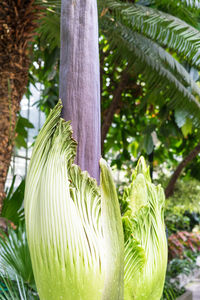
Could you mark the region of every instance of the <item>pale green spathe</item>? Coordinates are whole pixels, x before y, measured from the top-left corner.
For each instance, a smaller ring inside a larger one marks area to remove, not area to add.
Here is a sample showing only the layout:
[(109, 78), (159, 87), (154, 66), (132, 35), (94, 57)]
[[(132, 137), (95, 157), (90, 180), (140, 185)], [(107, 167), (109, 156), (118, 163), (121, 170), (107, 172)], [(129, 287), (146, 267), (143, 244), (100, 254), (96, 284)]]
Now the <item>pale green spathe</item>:
[(149, 173), (149, 168), (147, 168), (143, 157), (141, 157), (134, 173), (133, 174), (133, 181), (130, 187), (126, 189), (124, 197), (128, 203), (128, 209), (123, 219), (124, 224), (126, 241), (125, 252), (125, 277), (124, 288), (125, 300), (160, 300), (163, 291), (167, 262), (167, 244), (164, 221), (164, 205), (165, 199), (164, 192), (160, 185), (156, 186), (152, 183)]
[[(69, 123), (60, 118), (62, 106), (60, 100), (58, 104), (51, 112), (36, 140), (27, 176), (25, 195), (25, 210), (27, 234), (34, 274), (39, 295), (41, 300), (123, 300), (123, 294), (123, 240), (122, 224), (117, 200), (112, 201), (111, 194), (106, 192), (110, 184), (103, 179), (101, 181), (101, 190), (104, 191), (102, 196), (95, 180), (89, 177), (88, 172), (82, 172), (79, 167), (73, 164), (76, 151), (76, 142), (71, 138), (72, 130)], [(113, 272), (110, 274), (107, 255), (114, 260)], [(109, 171), (107, 165), (102, 162), (102, 179)], [(111, 277), (114, 272), (116, 280), (107, 289), (107, 282), (111, 282)], [(119, 245), (117, 254), (113, 252), (113, 244)], [(108, 239), (111, 240), (109, 251), (107, 245)], [(113, 211), (116, 212), (117, 219), (113, 219)], [(108, 296), (114, 293), (116, 296), (112, 298)], [(114, 231), (111, 236), (110, 225)], [(116, 285), (119, 291), (116, 295)]]
[[(124, 270), (124, 239), (120, 209), (116, 190), (111, 171), (104, 159), (100, 159), (101, 175), (101, 197), (102, 217), (102, 221), (105, 243), (104, 242), (106, 255), (104, 260), (105, 264), (106, 274), (105, 280), (104, 293), (106, 295), (106, 299), (111, 300), (123, 299), (123, 292)], [(110, 205), (107, 204), (110, 203)]]

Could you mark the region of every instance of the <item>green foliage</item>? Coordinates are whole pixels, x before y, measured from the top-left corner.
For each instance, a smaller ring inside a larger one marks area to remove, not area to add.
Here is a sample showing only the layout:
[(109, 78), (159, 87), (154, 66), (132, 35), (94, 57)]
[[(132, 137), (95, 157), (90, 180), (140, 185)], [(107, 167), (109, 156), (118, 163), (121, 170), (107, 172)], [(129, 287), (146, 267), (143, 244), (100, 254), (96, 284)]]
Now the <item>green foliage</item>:
[(169, 262), (168, 267), (168, 271), (167, 269), (168, 275), (172, 278), (174, 278), (180, 274), (182, 274), (189, 275), (194, 267), (196, 266), (195, 261), (191, 260), (191, 259), (187, 257), (184, 259), (175, 258)]
[[(188, 116), (192, 117), (193, 123), (195, 126), (199, 125), (199, 110), (200, 106), (195, 96), (197, 92), (200, 96), (199, 89), (194, 82), (193, 84), (189, 74), (185, 75), (187, 72), (180, 67), (182, 66), (177, 67), (178, 63), (171, 57), (167, 60), (170, 55), (159, 46), (145, 37), (138, 33), (133, 31), (122, 24), (113, 22), (111, 17), (107, 20), (104, 30), (108, 27), (110, 28), (110, 35), (109, 39), (113, 49), (117, 47), (119, 59), (127, 59), (130, 68), (134, 68), (137, 73), (142, 74), (145, 82), (146, 82), (149, 92), (149, 97), (152, 93), (155, 97), (159, 98), (161, 92), (165, 99), (170, 99), (166, 103), (169, 107), (174, 109), (178, 107), (184, 108), (187, 112)], [(193, 90), (192, 85), (195, 89), (194, 95), (190, 92)], [(173, 66), (173, 71), (169, 69)], [(188, 87), (189, 85), (191, 88), (189, 91)], [(180, 78), (181, 74), (184, 78)]]
[(190, 134), (192, 133), (192, 123), (191, 119), (187, 117), (187, 113), (183, 110), (177, 109), (175, 111), (175, 120), (177, 124), (178, 127), (181, 128), (183, 134), (185, 138)]
[(200, 55), (198, 50), (199, 46), (200, 34), (198, 30), (179, 19), (169, 14), (164, 13), (160, 11), (155, 8), (146, 7), (143, 5), (134, 4), (130, 3), (124, 3), (120, 1), (112, 0), (107, 0), (109, 1), (104, 1), (104, 5), (109, 7), (112, 11), (112, 15), (118, 14), (117, 22), (120, 19), (121, 22), (126, 24), (130, 28), (134, 31), (136, 31), (164, 46), (171, 48), (177, 51), (191, 60), (192, 64), (199, 66), (200, 59)]
[(189, 217), (186, 216), (182, 213), (178, 211), (179, 212), (176, 212), (166, 209), (165, 214), (165, 222), (168, 233), (168, 235), (172, 235), (170, 234), (175, 233), (180, 230), (190, 230), (190, 221)]
[[(189, 176), (182, 177), (177, 181), (175, 187), (174, 194), (166, 200), (165, 205), (165, 221), (169, 236), (170, 235), (179, 231), (189, 231), (193, 230), (194, 226), (199, 224), (200, 220), (199, 216), (200, 210), (199, 202), (200, 196), (200, 181), (191, 177)], [(161, 176), (159, 181), (155, 181), (161, 183), (165, 188), (169, 180), (166, 176)]]
[(3, 217), (11, 221), (16, 225), (18, 225), (20, 221), (24, 220), (24, 211), (22, 207), (23, 200), (24, 200), (25, 180), (23, 179), (17, 188), (14, 191), (14, 186), (16, 178), (16, 176), (14, 176), (10, 187), (6, 192), (7, 195), (5, 199), (4, 198), (3, 206), (1, 214), (1, 217)]
[(200, 161), (200, 155), (198, 154), (186, 168), (185, 171), (186, 174), (188, 174), (188, 176), (193, 178), (199, 181), (200, 181), (200, 167), (199, 169)]
[(144, 142), (143, 146), (144, 144), (144, 150), (145, 148), (146, 152), (148, 155), (151, 154), (154, 148), (154, 145), (153, 140), (151, 134), (145, 134), (144, 137), (143, 144)]
[[(199, 35), (199, 31), (180, 20), (155, 9), (131, 3), (125, 3), (121, 1), (103, 1), (102, 6), (100, 21), (100, 27), (112, 49), (117, 62), (120, 59), (126, 59), (130, 70), (132, 67), (137, 74), (141, 73), (148, 88), (148, 96), (155, 95), (153, 96), (159, 98), (161, 93), (167, 99), (166, 104), (172, 108), (179, 107), (185, 108), (188, 116), (193, 116), (194, 124), (198, 124), (199, 116), (197, 112), (199, 109), (199, 104), (195, 97), (197, 93), (199, 96), (199, 88), (192, 79), (190, 75), (180, 63), (181, 59), (177, 54), (177, 48), (181, 49), (182, 55), (186, 58), (184, 51), (188, 51), (191, 61), (193, 52), (187, 42), (193, 43), (194, 53), (198, 53), (198, 40), (193, 41), (191, 36)], [(167, 46), (175, 50), (176, 54), (163, 48), (163, 42), (166, 42)], [(188, 41), (183, 42), (185, 33), (186, 41), (188, 36)], [(194, 116), (194, 107), (196, 108), (196, 116)], [(194, 106), (190, 112), (190, 105)]]
[[(129, 77), (128, 81), (123, 88), (120, 101), (112, 120), (112, 125), (109, 130), (104, 145), (104, 156), (112, 161), (112, 165), (118, 169), (127, 171), (127, 177), (130, 178), (131, 171), (140, 155), (144, 155), (148, 159), (148, 155), (153, 154), (154, 167), (165, 162), (172, 168), (177, 165), (177, 154), (184, 157), (188, 154), (190, 150), (196, 146), (198, 137), (198, 132), (194, 127), (186, 109), (178, 107), (174, 110), (169, 108), (168, 103), (170, 99), (161, 94), (157, 96), (156, 87), (153, 93), (149, 92), (149, 87), (145, 84), (143, 76), (136, 77), (134, 70), (127, 70)], [(104, 119), (115, 96), (117, 87), (123, 82), (123, 74), (126, 67), (126, 60), (115, 61), (114, 59), (116, 50), (112, 49), (106, 38), (102, 36), (100, 42), (101, 66), (104, 71), (102, 78), (102, 121), (104, 125)]]
[[(181, 13), (180, 15), (182, 16), (182, 10), (184, 7), (186, 12), (187, 10), (187, 13), (190, 13), (190, 11), (198, 13), (200, 9), (200, 5), (199, 0), (181, 0), (183, 1), (177, 0), (161, 0), (163, 1), (155, 0), (150, 0), (150, 2), (154, 3), (159, 6), (165, 6), (167, 10), (173, 11), (176, 12), (180, 12), (181, 10)], [(171, 10), (169, 9), (171, 8)]]
[(39, 300), (37, 293), (36, 293), (32, 290), (24, 283), (23, 279), (17, 276), (15, 278), (15, 280), (14, 280), (7, 275), (5, 276), (0, 274), (0, 300)]
[(197, 255), (190, 251), (187, 251), (185, 257), (181, 259), (179, 258), (175, 258), (171, 260), (168, 264), (165, 283), (164, 287), (163, 296), (161, 300), (173, 300), (184, 293), (185, 292), (185, 288), (184, 287), (180, 288), (180, 282), (177, 276), (181, 274), (184, 274), (188, 276), (196, 266), (196, 259)]
[(186, 211), (192, 212), (196, 212), (200, 213), (200, 181), (191, 178), (187, 179), (188, 178), (184, 179), (185, 178), (178, 180), (177, 184), (176, 184), (173, 196), (169, 198), (166, 202), (166, 206), (167, 208), (176, 212), (184, 213)]
[(8, 229), (8, 235), (4, 234), (0, 239), (0, 267), (2, 276), (11, 278), (14, 282), (16, 278), (21, 278), (25, 284), (26, 284), (31, 288), (35, 288), (35, 284), (32, 267), (29, 250), (26, 235), (25, 228), (25, 224), (20, 224), (16, 231), (12, 229)]
[(41, 43), (39, 36), (36, 41), (36, 44), (33, 50), (33, 58), (35, 62), (29, 70), (29, 83), (34, 84), (38, 81), (42, 87), (40, 93), (40, 100), (35, 104), (44, 112), (47, 117), (51, 109), (56, 105), (59, 98), (59, 91), (58, 87), (59, 77), (59, 57), (60, 51), (58, 46), (54, 47), (44, 47)]
[(163, 294), (161, 300), (174, 300), (176, 299), (185, 292), (185, 289), (183, 288), (179, 288), (178, 283), (179, 282), (171, 282), (171, 278), (167, 273), (164, 287)]
[(16, 133), (17, 135), (15, 139), (15, 147), (20, 148), (22, 147), (27, 148), (27, 144), (26, 140), (28, 135), (28, 129), (30, 129), (34, 128), (34, 126), (29, 120), (25, 118), (20, 115), (19, 115), (16, 127)]
[(41, 23), (38, 29), (38, 33), (40, 34), (40, 41), (41, 47), (45, 48), (48, 47), (50, 51), (53, 51), (56, 47), (60, 47), (60, 14), (55, 13), (52, 18), (52, 12), (53, 11), (49, 10), (41, 21)]

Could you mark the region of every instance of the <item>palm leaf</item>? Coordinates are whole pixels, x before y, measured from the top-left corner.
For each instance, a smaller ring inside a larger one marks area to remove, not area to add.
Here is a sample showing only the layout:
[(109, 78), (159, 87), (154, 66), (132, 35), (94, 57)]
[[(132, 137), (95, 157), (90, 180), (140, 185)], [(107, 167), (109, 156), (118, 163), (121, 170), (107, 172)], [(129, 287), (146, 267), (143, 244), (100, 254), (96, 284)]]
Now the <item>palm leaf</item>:
[(160, 0), (156, 0), (152, 1), (152, 2), (158, 5), (173, 5), (175, 8), (175, 6), (180, 8), (181, 7), (186, 7), (184, 8), (191, 10), (189, 9), (193, 10), (191, 11), (198, 10), (200, 9), (200, 1), (198, 0), (166, 0), (158, 1)]
[(115, 20), (123, 23), (128, 27), (135, 31), (139, 32), (160, 44), (168, 47), (176, 51), (183, 56), (186, 56), (189, 61), (199, 67), (200, 61), (200, 52), (199, 48), (200, 44), (200, 34), (198, 30), (181, 20), (171, 15), (152, 8), (136, 4), (124, 3), (117, 1), (110, 0), (106, 2), (107, 7), (112, 10), (112, 18), (115, 17)]
[(156, 0), (152, 0), (148, 2), (150, 3), (143, 3), (142, 1), (138, 1), (137, 4), (141, 4), (146, 6), (155, 7), (159, 10), (172, 15), (184, 21), (192, 26), (196, 28), (198, 28), (198, 9), (194, 7), (196, 6), (190, 5), (185, 5), (185, 1), (179, 0), (161, 0), (163, 1)]
[(0, 265), (1, 273), (7, 275), (14, 280), (16, 276), (22, 278), (24, 282), (28, 284), (33, 287), (35, 286), (32, 267), (28, 246), (26, 236), (25, 230), (25, 226), (21, 224), (16, 231), (9, 229), (8, 236), (4, 234), (4, 238), (0, 238)]
[(1, 213), (1, 217), (3, 217), (11, 221), (16, 225), (18, 225), (20, 221), (22, 221), (24, 218), (24, 212), (22, 206), (23, 201), (24, 197), (25, 182), (24, 178), (21, 182), (15, 191), (14, 190), (14, 186), (16, 178), (14, 175), (11, 186), (6, 192), (7, 195), (5, 199), (4, 198), (3, 208)]
[[(187, 111), (188, 116), (192, 117), (195, 126), (200, 126), (200, 105), (195, 96), (196, 94), (200, 95), (198, 86), (192, 80), (186, 70), (174, 58), (155, 43), (138, 33), (134, 32), (119, 22), (117, 23), (113, 22), (108, 17), (104, 24), (104, 31), (108, 38), (111, 44), (111, 48), (117, 48), (117, 55), (116, 60), (124, 58), (128, 60), (130, 68), (134, 68), (135, 71), (142, 74), (150, 89), (158, 98), (160, 91), (167, 98), (171, 100), (168, 103), (171, 108), (181, 107)], [(109, 32), (105, 30), (109, 27)]]
[(46, 44), (48, 40), (48, 45), (50, 49), (55, 49), (53, 48), (59, 47), (60, 49), (60, 16), (61, 15), (50, 12), (47, 12), (40, 22), (40, 27), (38, 28), (38, 32), (40, 35), (40, 40), (42, 44), (43, 47), (46, 47)]
[(9, 274), (3, 275), (0, 272), (0, 300), (34, 300), (39, 299), (36, 293), (29, 288), (27, 286), (24, 282), (22, 278), (16, 275), (14, 281), (13, 278), (10, 277)]

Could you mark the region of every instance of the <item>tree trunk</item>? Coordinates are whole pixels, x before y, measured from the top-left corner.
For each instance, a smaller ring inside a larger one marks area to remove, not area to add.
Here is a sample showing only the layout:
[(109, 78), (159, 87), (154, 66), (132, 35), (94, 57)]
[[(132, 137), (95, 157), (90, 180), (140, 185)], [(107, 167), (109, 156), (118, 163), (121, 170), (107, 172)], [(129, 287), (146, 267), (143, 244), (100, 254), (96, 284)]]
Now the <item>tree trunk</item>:
[(4, 188), (8, 170), (10, 163), (15, 136), (15, 130), (17, 119), (17, 113), (20, 108), (20, 101), (25, 91), (28, 79), (28, 74), (29, 62), (27, 49), (28, 43), (31, 39), (33, 35), (33, 32), (36, 26), (34, 23), (37, 17), (37, 9), (34, 5), (32, 0), (23, 1), (21, 0), (16, 1), (14, 0), (1, 0), (0, 5), (0, 213), (2, 209), (3, 201), (5, 197)]
[(61, 52), (60, 75), (60, 97), (63, 103), (63, 110), (62, 114), (65, 120), (71, 120), (74, 136), (78, 143), (76, 162), (83, 170), (87, 170), (91, 176), (95, 178), (99, 184), (99, 180), (100, 138), (100, 85), (99, 62), (98, 35), (98, 21), (96, 0), (62, 0), (61, 11)]
[(200, 154), (200, 142), (194, 149), (190, 151), (190, 152), (183, 160), (178, 166), (172, 176), (169, 182), (167, 188), (166, 186), (165, 192), (166, 198), (167, 198), (173, 195), (175, 184), (182, 171), (186, 166), (189, 163), (196, 157), (199, 152)]
[(114, 114), (118, 111), (119, 112), (123, 107), (124, 103), (122, 100), (122, 93), (123, 93), (127, 90), (132, 90), (131, 92), (133, 99), (137, 99), (138, 97), (142, 95), (142, 90), (141, 86), (137, 84), (137, 74), (132, 71), (132, 73), (130, 73), (130, 68), (131, 67), (127, 66), (122, 73), (116, 89), (114, 89), (113, 94), (113, 99), (110, 104), (108, 108), (103, 111), (102, 119), (101, 140), (101, 150), (103, 154), (104, 143), (104, 139), (105, 140), (110, 127), (113, 121)]
[(103, 147), (105, 138), (112, 123), (114, 115), (117, 109), (120, 109), (123, 104), (121, 100), (121, 95), (129, 81), (130, 75), (128, 71), (128, 66), (123, 72), (118, 86), (114, 93), (112, 102), (111, 103), (108, 109), (104, 112), (103, 117), (103, 121), (101, 133), (101, 150), (103, 153)]

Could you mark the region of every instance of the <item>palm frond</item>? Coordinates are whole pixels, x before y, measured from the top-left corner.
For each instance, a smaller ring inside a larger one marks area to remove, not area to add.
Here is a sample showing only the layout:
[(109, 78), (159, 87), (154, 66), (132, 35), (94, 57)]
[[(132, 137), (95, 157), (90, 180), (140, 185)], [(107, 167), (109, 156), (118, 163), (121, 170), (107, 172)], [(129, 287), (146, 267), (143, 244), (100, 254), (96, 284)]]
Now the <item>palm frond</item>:
[(182, 0), (181, 2), (186, 5), (186, 6), (195, 8), (200, 9), (200, 1), (196, 0)]
[(119, 21), (134, 31), (141, 33), (146, 36), (160, 44), (168, 47), (176, 51), (183, 56), (184, 56), (193, 64), (199, 66), (200, 60), (200, 52), (199, 48), (200, 44), (200, 32), (196, 29), (183, 21), (173, 16), (160, 11), (156, 9), (151, 8), (140, 5), (127, 3), (123, 3), (119, 1), (108, 0), (104, 6), (104, 8), (106, 4), (108, 8), (112, 10), (112, 18), (115, 17), (115, 21)]
[(156, 7), (159, 10), (172, 15), (184, 21), (192, 26), (196, 28), (198, 28), (198, 9), (192, 6), (189, 6), (185, 5), (184, 1), (176, 0), (168, 0), (170, 1), (165, 0), (159, 1), (160, 0), (156, 0), (151, 2), (153, 2), (153, 3)]
[[(104, 30), (105, 34), (107, 37), (113, 48), (118, 48), (117, 55), (121, 58), (128, 59), (129, 66), (139, 73), (142, 74), (150, 89), (152, 91), (159, 97), (159, 93), (162, 92), (165, 97), (171, 100), (169, 104), (172, 108), (181, 107), (187, 110), (188, 115), (192, 116), (195, 126), (200, 125), (200, 104), (192, 93), (200, 95), (198, 86), (194, 83), (185, 69), (171, 56), (155, 43), (143, 36), (133, 31), (119, 23), (113, 22), (108, 17)], [(109, 25), (109, 31), (105, 30)]]
[(24, 282), (33, 287), (35, 287), (35, 283), (33, 273), (32, 267), (28, 245), (26, 237), (25, 228), (24, 224), (18, 227), (17, 231), (10, 229), (8, 232), (8, 236), (4, 234), (4, 237), (0, 239), (0, 267), (1, 273), (5, 275), (5, 276), (10, 275), (8, 276), (14, 281), (16, 276), (22, 278)]
[(17, 277), (16, 275), (14, 280), (8, 275), (10, 274), (6, 274), (6, 276), (0, 273), (0, 300), (34, 300), (39, 299), (36, 292), (32, 291), (24, 282), (22, 278), (18, 276)]
[(14, 186), (16, 178), (14, 175), (11, 186), (6, 192), (6, 198), (4, 199), (3, 208), (1, 213), (1, 217), (3, 217), (11, 221), (16, 225), (18, 226), (19, 222), (24, 220), (24, 211), (22, 207), (23, 200), (24, 198), (25, 180), (23, 179), (15, 191), (14, 190)]
[(187, 71), (171, 54), (166, 51), (156, 43), (147, 38), (141, 34), (132, 31), (122, 26), (122, 35), (127, 44), (127, 47), (130, 49), (138, 48), (142, 50), (141, 57), (146, 57), (147, 63), (153, 68), (155, 68), (155, 65), (159, 67), (163, 70), (163, 75), (174, 81), (176, 80), (179, 81), (182, 86), (189, 89), (191, 93), (195, 95), (195, 94), (200, 96), (200, 89), (198, 85), (193, 81), (190, 75)]
[(48, 47), (53, 50), (54, 49), (57, 47), (60, 48), (60, 15), (58, 14), (47, 12), (40, 22), (40, 27), (38, 28), (38, 32), (40, 35), (40, 41), (43, 47), (43, 44), (46, 48), (47, 44), (47, 40), (48, 42)]
[(158, 1), (160, 0), (155, 0), (154, 3), (157, 4), (168, 5), (173, 4), (175, 6), (179, 6), (177, 7), (184, 6), (188, 9), (196, 10), (197, 8), (199, 11), (200, 7), (200, 1), (198, 0), (166, 0)]
[(35, 0), (35, 4), (40, 6), (43, 7), (44, 7), (51, 11), (51, 10), (53, 11), (57, 9), (60, 9), (61, 4), (61, 0)]

